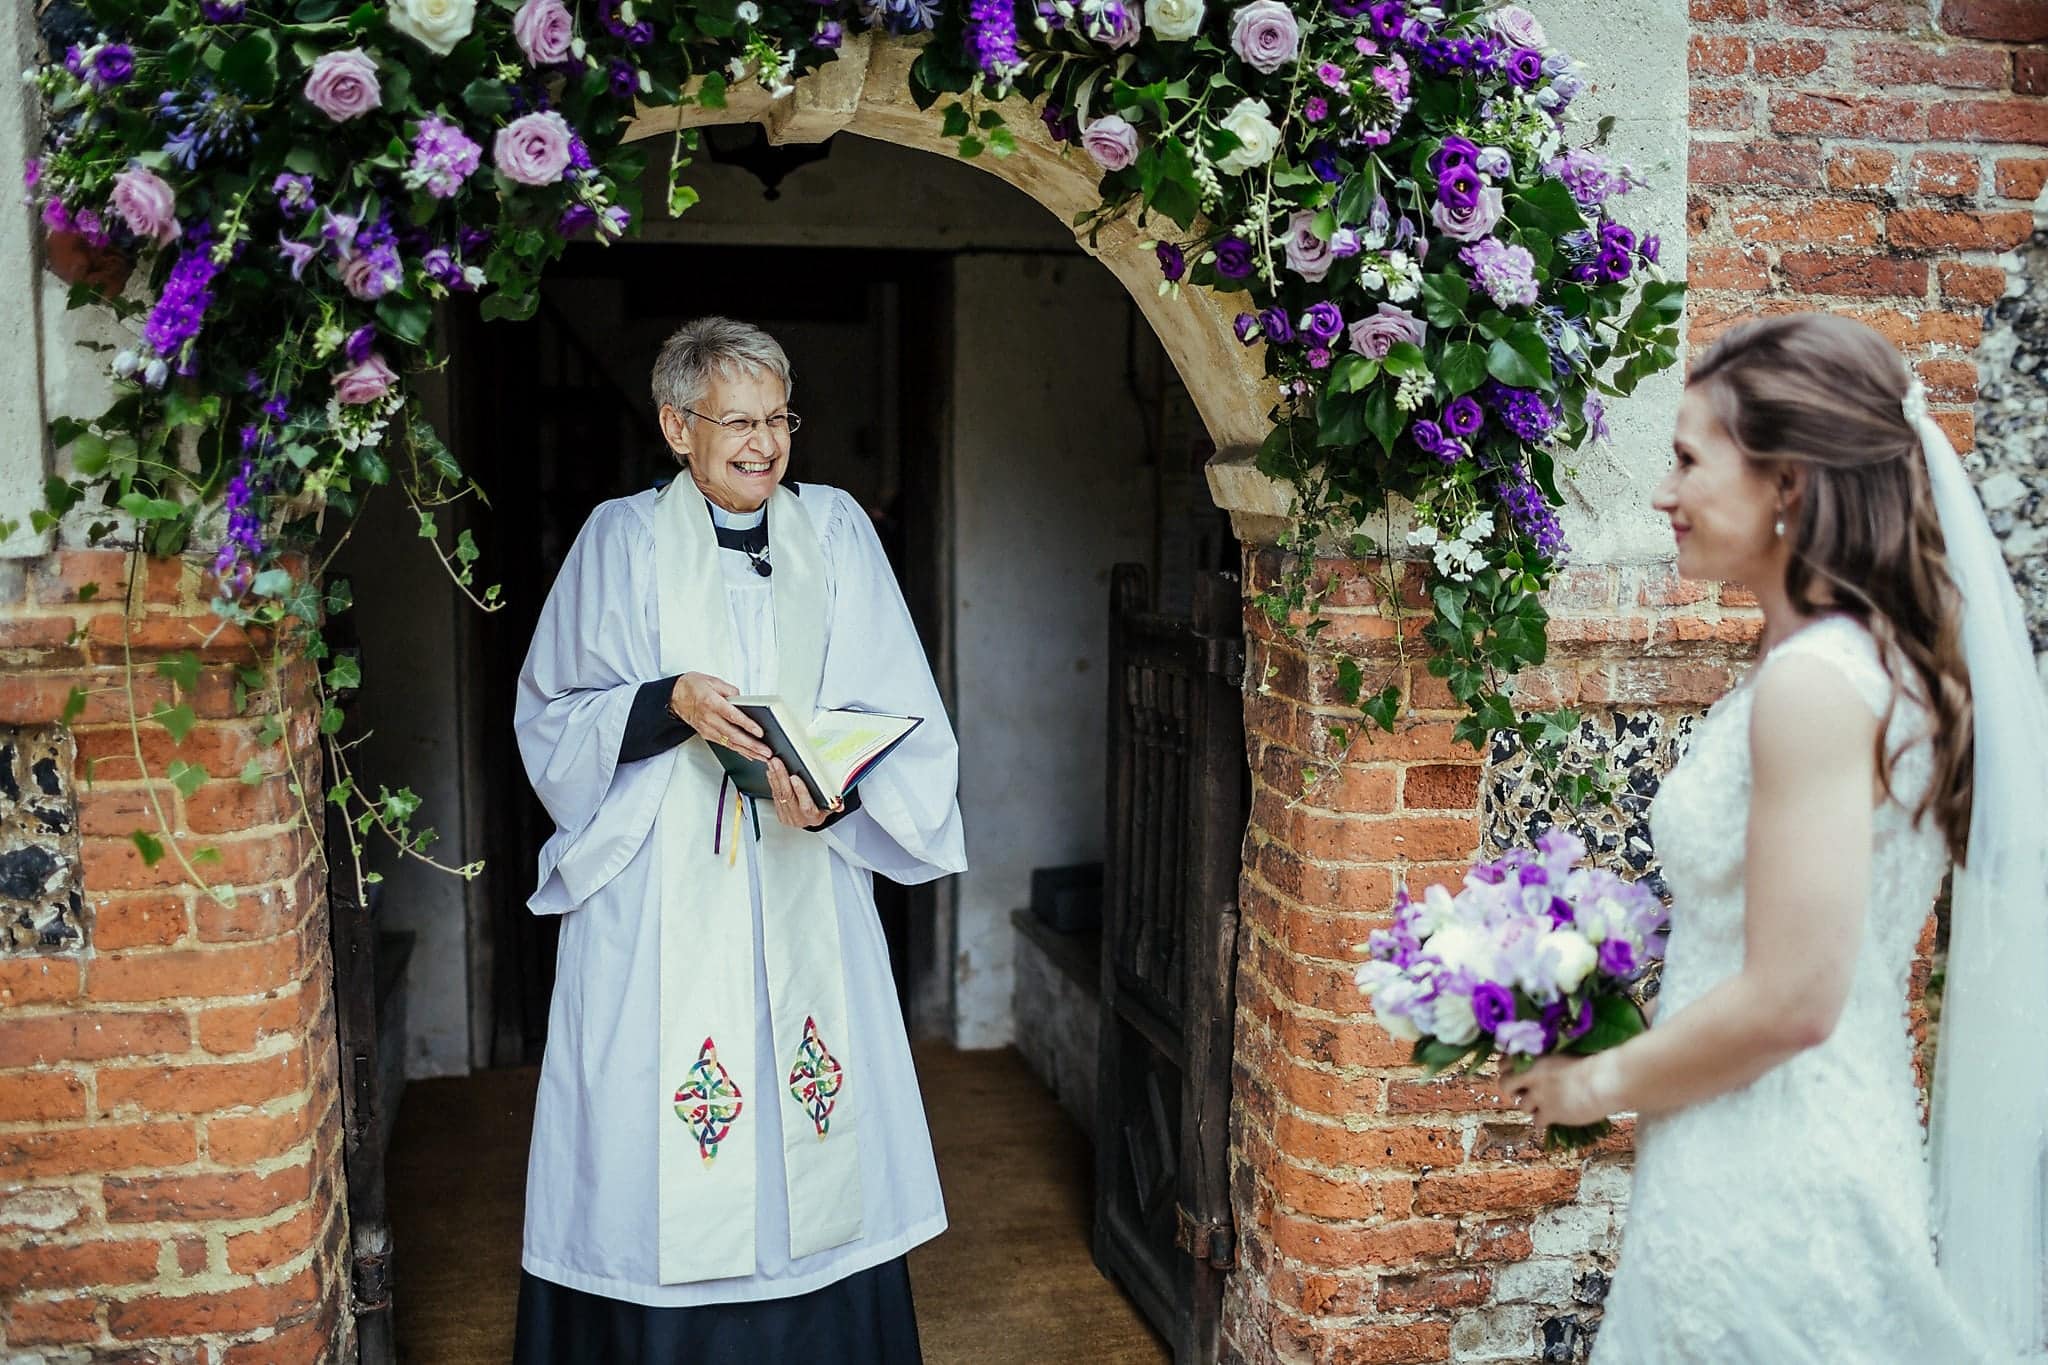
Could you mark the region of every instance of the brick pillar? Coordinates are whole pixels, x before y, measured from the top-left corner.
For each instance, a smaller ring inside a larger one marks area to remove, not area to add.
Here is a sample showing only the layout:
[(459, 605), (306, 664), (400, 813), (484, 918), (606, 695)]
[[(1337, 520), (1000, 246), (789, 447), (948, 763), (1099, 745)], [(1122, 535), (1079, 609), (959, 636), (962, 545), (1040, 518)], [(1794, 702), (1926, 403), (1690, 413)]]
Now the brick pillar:
[[(1494, 838), (1517, 837), (1510, 772), (1450, 739), (1456, 714), (1418, 656), (1404, 666), (1371, 581), (1377, 566), (1335, 560), (1321, 567), (1335, 581), (1322, 646), (1362, 655), (1370, 692), (1406, 668), (1418, 708), (1394, 736), (1376, 735), (1346, 750), (1330, 727), (1344, 723), (1332, 659), (1279, 635), (1258, 611), (1248, 612), (1247, 741), (1255, 794), (1242, 892), (1232, 1178), (1241, 1260), (1226, 1295), (1227, 1359), (1266, 1365), (1363, 1365), (1367, 1362), (1582, 1359), (1614, 1259), (1628, 1178), (1628, 1132), (1577, 1159), (1543, 1157), (1523, 1116), (1492, 1103), (1490, 1081), (1428, 1081), (1409, 1063), (1410, 1047), (1380, 1031), (1352, 981), (1356, 944), (1387, 923), (1394, 884), (1455, 883), (1480, 845), (1484, 823)], [(1552, 591), (1553, 659), (1517, 682), (1523, 705), (1572, 705), (1629, 731), (1675, 734), (1677, 717), (1700, 710), (1733, 683), (1736, 660), (1752, 651), (1759, 622), (1750, 602), (1677, 580), (1665, 566), (1572, 571)], [(1250, 557), (1248, 591), (1270, 582), (1280, 563), (1270, 550)], [(1334, 774), (1303, 799), (1302, 769), (1336, 764)], [(1425, 621), (1411, 571), (1406, 633)]]
[[(207, 614), (205, 576), (179, 561), (136, 561), (128, 611), (129, 556), (118, 552), (68, 550), (0, 571), (0, 1031), (0, 1354), (11, 1360), (203, 1362), (207, 1365), (289, 1365), (330, 1360), (347, 1336), (340, 1128), (324, 876), (289, 785), (285, 746), (261, 742), (263, 699), (237, 709), (235, 668), (255, 663), (245, 639)], [(188, 854), (214, 847), (202, 875), (235, 887), (232, 907), (194, 886), (174, 856), (148, 865), (130, 834), (138, 828), (160, 836), (152, 793)], [(288, 673), (287, 744), (310, 791), (319, 792), (318, 746), (304, 665)], [(126, 717), (123, 635), (134, 651), (136, 708), (189, 704), (197, 720), (181, 743), (154, 721), (138, 728), (146, 779)], [(195, 650), (205, 664), (189, 692), (155, 670), (158, 658)], [(199, 764), (209, 777), (187, 798), (165, 777), (172, 761)], [(83, 710), (63, 721), (74, 687), (84, 692)], [(238, 780), (252, 760), (261, 781)]]

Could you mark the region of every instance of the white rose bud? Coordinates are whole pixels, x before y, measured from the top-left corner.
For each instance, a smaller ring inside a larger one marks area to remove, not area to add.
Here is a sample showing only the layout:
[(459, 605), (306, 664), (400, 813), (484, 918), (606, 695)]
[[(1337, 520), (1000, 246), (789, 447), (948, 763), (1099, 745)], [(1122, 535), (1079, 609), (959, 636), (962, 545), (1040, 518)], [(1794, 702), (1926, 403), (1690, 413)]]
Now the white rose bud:
[(1197, 36), (1206, 14), (1202, 0), (1152, 0), (1145, 8), (1145, 20), (1159, 39), (1170, 41), (1185, 41)]
[(1228, 174), (1241, 174), (1269, 162), (1279, 147), (1279, 130), (1269, 118), (1270, 108), (1264, 101), (1247, 98), (1238, 103), (1221, 121), (1220, 126), (1237, 137), (1241, 145), (1217, 160), (1217, 167)]
[(392, 28), (418, 42), (436, 55), (445, 56), (472, 31), (477, 0), (391, 0), (387, 17)]

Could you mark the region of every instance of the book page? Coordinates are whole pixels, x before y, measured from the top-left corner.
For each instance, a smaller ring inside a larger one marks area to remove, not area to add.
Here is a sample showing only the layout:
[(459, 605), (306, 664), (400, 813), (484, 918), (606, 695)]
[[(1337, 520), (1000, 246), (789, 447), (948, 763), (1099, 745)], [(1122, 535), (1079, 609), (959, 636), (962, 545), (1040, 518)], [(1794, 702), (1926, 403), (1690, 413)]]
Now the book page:
[(858, 773), (873, 755), (886, 748), (919, 723), (918, 719), (872, 713), (832, 711), (820, 714), (811, 724), (809, 738), (810, 746), (835, 786), (843, 789), (849, 776)]

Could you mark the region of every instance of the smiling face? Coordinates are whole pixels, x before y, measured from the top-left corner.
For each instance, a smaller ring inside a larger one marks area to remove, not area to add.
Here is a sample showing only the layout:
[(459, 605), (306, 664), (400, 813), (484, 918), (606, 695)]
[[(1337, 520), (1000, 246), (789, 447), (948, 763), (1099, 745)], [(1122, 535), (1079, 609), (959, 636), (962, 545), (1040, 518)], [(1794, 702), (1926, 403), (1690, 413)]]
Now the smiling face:
[(1673, 442), (1675, 463), (1653, 495), (1653, 507), (1669, 519), (1677, 542), (1679, 574), (1688, 579), (1733, 582), (1751, 586), (1781, 580), (1790, 552), (1790, 539), (1778, 537), (1773, 526), (1782, 515), (1790, 529), (1795, 508), (1796, 480), (1786, 469), (1759, 465), (1746, 458), (1716, 414), (1704, 385), (1688, 387), (1681, 402)]
[[(790, 448), (790, 434), (771, 430), (764, 420), (785, 411), (786, 393), (780, 380), (764, 370), (727, 379), (714, 376), (694, 411), (698, 417), (664, 404), (660, 414), (662, 429), (673, 451), (685, 462), (697, 487), (717, 506), (731, 512), (749, 513), (762, 507), (786, 472)], [(742, 436), (718, 424), (723, 421), (749, 418), (759, 423), (751, 435)]]

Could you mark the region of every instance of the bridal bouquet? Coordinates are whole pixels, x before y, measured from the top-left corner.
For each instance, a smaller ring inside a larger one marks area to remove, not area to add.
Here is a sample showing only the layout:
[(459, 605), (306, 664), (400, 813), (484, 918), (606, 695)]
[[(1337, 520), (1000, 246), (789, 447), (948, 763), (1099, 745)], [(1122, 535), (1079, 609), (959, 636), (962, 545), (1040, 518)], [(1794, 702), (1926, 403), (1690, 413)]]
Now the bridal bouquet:
[[(1663, 950), (1669, 914), (1654, 892), (1603, 870), (1579, 866), (1585, 845), (1571, 834), (1551, 830), (1531, 849), (1513, 849), (1497, 859), (1475, 863), (1457, 894), (1432, 885), (1420, 900), (1398, 891), (1393, 928), (1373, 932), (1355, 977), (1382, 1026), (1395, 1036), (1415, 1041), (1415, 1061), (1433, 1074), (1455, 1066), (1478, 1067), (1498, 1052), (1515, 1071), (1550, 1053), (1588, 1055), (1620, 1044), (1647, 1026), (1628, 990)], [(1545, 1148), (1581, 1147), (1605, 1135), (1612, 1125), (1549, 1128)]]

